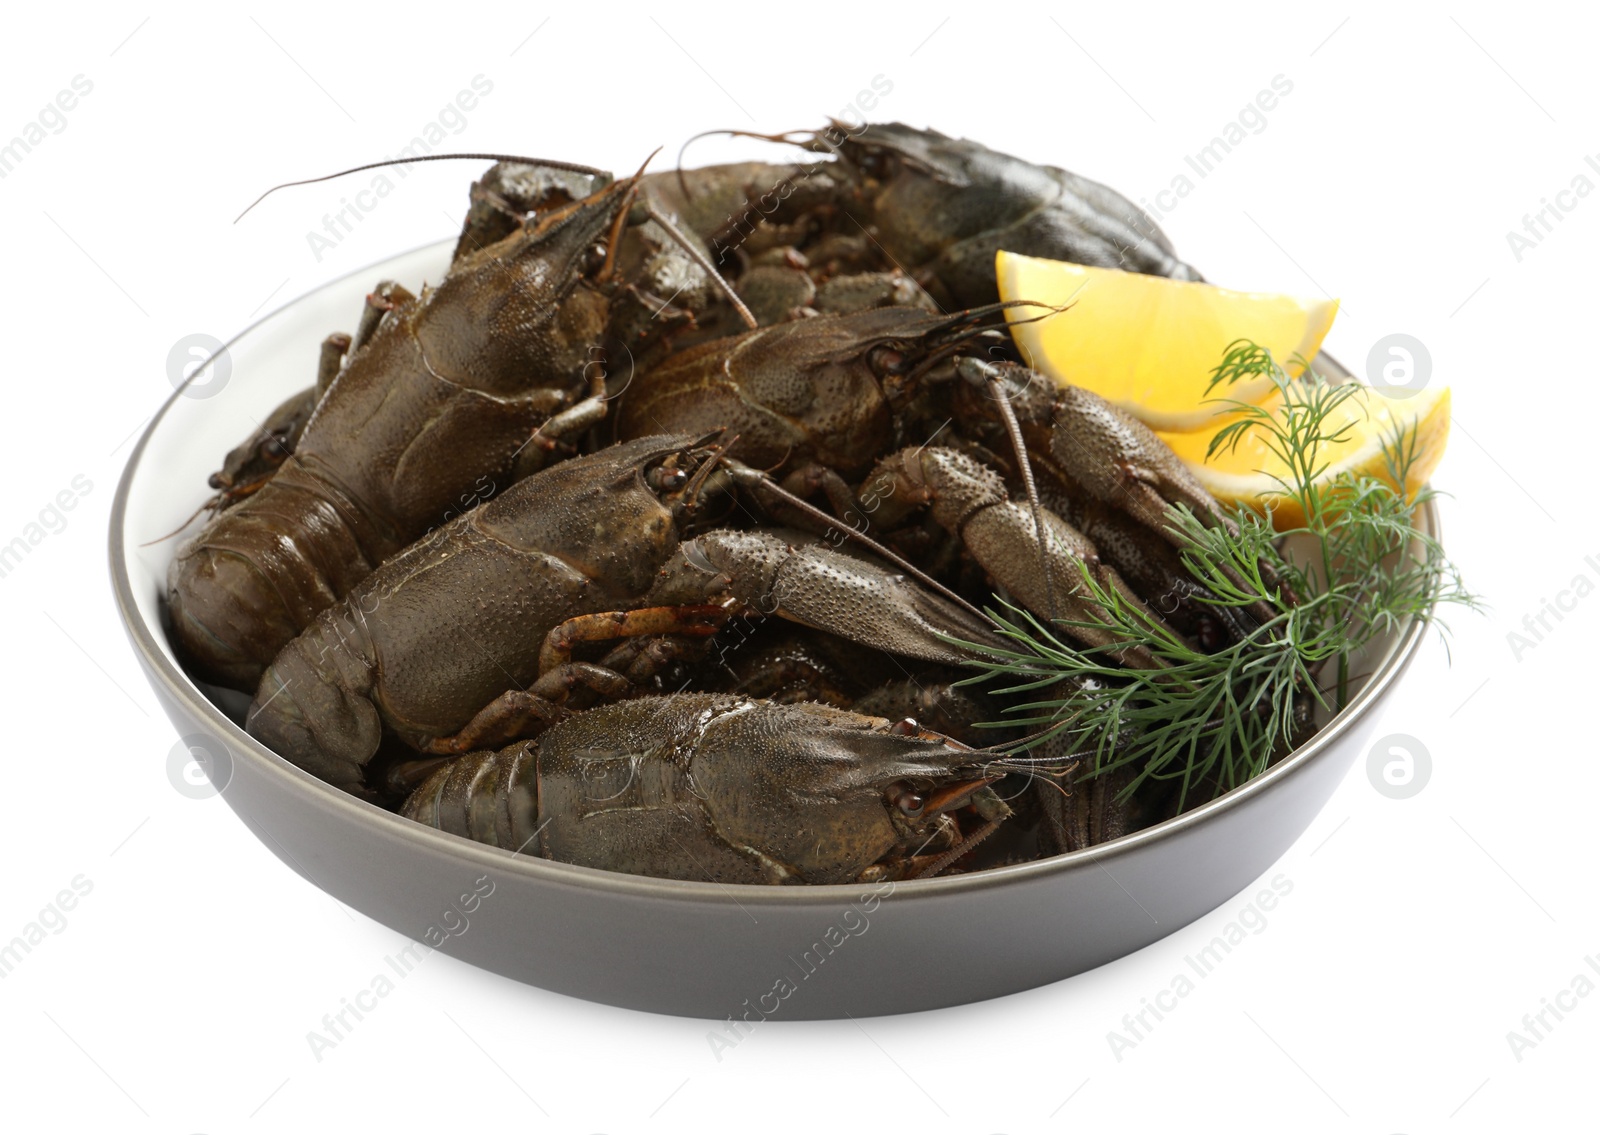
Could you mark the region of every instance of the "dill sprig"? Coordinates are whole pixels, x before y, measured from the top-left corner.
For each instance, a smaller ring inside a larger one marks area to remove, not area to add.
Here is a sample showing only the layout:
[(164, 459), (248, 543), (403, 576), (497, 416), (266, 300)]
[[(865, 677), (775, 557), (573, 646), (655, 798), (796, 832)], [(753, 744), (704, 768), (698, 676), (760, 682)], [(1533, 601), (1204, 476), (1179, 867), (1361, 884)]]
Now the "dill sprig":
[[(1442, 603), (1478, 607), (1435, 538), (1415, 526), (1416, 511), (1436, 494), (1425, 486), (1410, 494), (1381, 479), (1345, 471), (1328, 477), (1327, 447), (1345, 440), (1352, 424), (1341, 408), (1366, 388), (1325, 381), (1301, 361), (1300, 375), (1292, 378), (1259, 344), (1238, 339), (1213, 371), (1208, 394), (1246, 379), (1269, 379), (1279, 394), (1265, 406), (1219, 397), (1220, 413), (1237, 415), (1213, 437), (1207, 457), (1235, 448), (1253, 432), (1281, 463), (1280, 493), (1297, 504), (1305, 521), (1281, 532), (1270, 518), (1242, 506), (1229, 511), (1238, 531), (1204, 523), (1182, 506), (1171, 510), (1181, 558), (1212, 604), (1269, 613), (1250, 634), (1212, 653), (1199, 650), (1124, 601), (1084, 570), (1081, 585), (1107, 615), (1103, 621), (1049, 623), (1005, 601), (990, 613), (1014, 649), (982, 649), (972, 682), (1002, 681), (997, 695), (1036, 695), (1008, 705), (1009, 719), (989, 726), (1032, 730), (1012, 751), (1085, 754), (1092, 776), (1128, 768), (1127, 795), (1148, 781), (1177, 781), (1179, 808), (1241, 785), (1291, 749), (1308, 729), (1314, 706), (1341, 709), (1347, 700), (1351, 658), (1372, 640), (1421, 619), (1448, 630), (1436, 614)], [(1419, 452), (1416, 424), (1383, 437), (1385, 464), (1394, 485), (1407, 486)], [(1112, 644), (1094, 648), (1080, 647), (1059, 632), (1076, 624), (1111, 633)], [(1133, 671), (1115, 663), (1116, 653), (1143, 646), (1162, 666)]]

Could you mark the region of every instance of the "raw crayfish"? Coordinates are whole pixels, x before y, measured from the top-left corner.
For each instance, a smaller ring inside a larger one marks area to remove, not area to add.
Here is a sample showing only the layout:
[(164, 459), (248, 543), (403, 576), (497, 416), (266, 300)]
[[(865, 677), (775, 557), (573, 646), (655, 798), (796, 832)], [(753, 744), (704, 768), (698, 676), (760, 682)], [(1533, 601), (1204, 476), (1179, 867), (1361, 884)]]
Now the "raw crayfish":
[(738, 610), (750, 609), (836, 630), (878, 647), (941, 662), (957, 662), (965, 655), (939, 638), (939, 631), (995, 642), (986, 626), (956, 605), (891, 571), (822, 546), (800, 547), (780, 533), (716, 530), (686, 538), (714, 481), (721, 451), (690, 435), (644, 438), (557, 464), (470, 511), (383, 564), (283, 650), (264, 674), (247, 726), (284, 757), (341, 787), (361, 792), (364, 770), (386, 731), (427, 752), (456, 753), (499, 743), (565, 715), (561, 703), (578, 686), (612, 697), (629, 693), (628, 683), (610, 669), (562, 658), (580, 634), (564, 640), (558, 630), (598, 615), (605, 636), (629, 630), (710, 634)]
[(431, 826), (495, 846), (579, 865), (667, 878), (755, 884), (842, 884), (934, 874), (968, 853), (1013, 813), (990, 786), (1009, 770), (1003, 761), (905, 721), (894, 722), (810, 703), (780, 704), (731, 695), (687, 693), (624, 702), (585, 711), (534, 739), (498, 751), (470, 753), (431, 775), (408, 799), (401, 814)]
[(445, 519), (482, 483), (500, 487), (541, 464), (550, 449), (530, 443), (538, 430), (546, 441), (586, 422), (599, 408), (584, 371), (608, 321), (614, 245), (638, 182), (630, 177), (538, 218), (537, 224), (458, 260), (438, 287), (394, 303), (333, 381), (296, 439), (294, 450), (250, 496), (220, 513), (180, 549), (169, 570), (167, 598), (176, 644), (191, 670), (207, 681), (249, 689), (282, 647), (390, 555)]
[[(286, 758), (346, 790), (381, 800), (407, 795), (404, 815), (487, 843), (610, 870), (728, 882), (852, 882), (974, 868), (974, 850), (1016, 807), (1024, 834), (987, 842), (991, 862), (1065, 850), (1119, 834), (1160, 813), (1162, 799), (1124, 800), (1069, 750), (1021, 763), (967, 745), (985, 700), (949, 687), (952, 667), (1004, 642), (977, 609), (997, 590), (1095, 648), (1108, 645), (1084, 579), (1201, 648), (1253, 630), (1250, 610), (1219, 607), (1184, 571), (1169, 523), (1180, 506), (1217, 525), (1229, 522), (1153, 433), (1087, 392), (1059, 388), (1023, 366), (1005, 333), (991, 268), (995, 248), (1199, 279), (1127, 199), (1083, 178), (898, 123), (845, 131), (837, 124), (806, 139), (835, 162), (749, 163), (613, 179), (584, 167), (502, 160), (478, 180), (449, 273), (418, 298), (391, 284), (375, 292), (354, 336), (328, 339), (315, 390), (296, 398), (223, 464), (213, 520), (173, 563), (169, 598), (181, 653), (202, 678), (257, 688), (247, 727)], [(776, 672), (743, 677), (727, 664), (731, 628), (771, 617), (796, 625)], [(901, 668), (881, 681), (838, 681), (803, 646), (821, 631)], [(1141, 647), (1118, 653), (1126, 666), (1157, 665)], [(942, 714), (937, 734), (911, 719)]]

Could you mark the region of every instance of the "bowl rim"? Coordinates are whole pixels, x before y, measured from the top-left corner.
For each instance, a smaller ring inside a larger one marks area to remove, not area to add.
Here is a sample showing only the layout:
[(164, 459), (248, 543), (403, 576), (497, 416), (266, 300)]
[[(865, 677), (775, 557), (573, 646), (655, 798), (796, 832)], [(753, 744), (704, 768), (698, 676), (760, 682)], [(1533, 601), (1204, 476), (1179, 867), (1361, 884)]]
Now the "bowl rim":
[[(1180, 815), (1110, 841), (1063, 854), (962, 875), (898, 881), (891, 884), (816, 884), (794, 887), (662, 879), (552, 861), (497, 848), (426, 826), (342, 791), (291, 764), (235, 724), (164, 653), (138, 607), (127, 567), (126, 509), (135, 476), (152, 437), (187, 385), (205, 369), (204, 363), (168, 397), (143, 430), (119, 478), (108, 521), (110, 573), (116, 608), (145, 671), (158, 679), (165, 694), (227, 742), (233, 760), (249, 760), (257, 772), (312, 803), (357, 825), (376, 825), (379, 834), (417, 841), (434, 852), (488, 869), (522, 876), (527, 882), (678, 902), (743, 906), (753, 902), (800, 907), (830, 906), (869, 887), (892, 893), (901, 900), (931, 899), (1024, 884), (1115, 860), (1173, 840), (1245, 806), (1316, 761), (1383, 697), (1416, 655), (1433, 612), (1414, 618), (1391, 646), (1363, 688), (1306, 743), (1250, 781)], [(451, 237), (419, 245), (333, 278), (289, 300), (247, 325), (214, 353), (216, 357), (296, 305), (357, 276), (368, 276), (397, 260), (453, 243)], [(1430, 498), (1420, 509), (1429, 535), (1441, 538), (1437, 504)]]

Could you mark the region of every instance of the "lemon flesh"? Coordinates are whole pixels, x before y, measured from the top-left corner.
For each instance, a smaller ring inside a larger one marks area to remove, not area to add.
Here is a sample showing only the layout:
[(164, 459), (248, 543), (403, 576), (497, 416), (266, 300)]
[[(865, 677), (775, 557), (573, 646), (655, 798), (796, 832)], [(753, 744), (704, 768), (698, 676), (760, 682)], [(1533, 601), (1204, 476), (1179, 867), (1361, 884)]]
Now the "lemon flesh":
[[(1390, 398), (1365, 387), (1334, 409), (1321, 428), (1330, 436), (1347, 426), (1344, 438), (1318, 446), (1316, 464), (1326, 467), (1317, 480), (1323, 484), (1344, 472), (1377, 478), (1410, 496), (1422, 487), (1443, 456), (1450, 425), (1451, 389), (1425, 390), (1408, 398)], [(1268, 435), (1258, 426), (1246, 431), (1236, 448), (1225, 448), (1207, 459), (1207, 450), (1215, 429), (1158, 433), (1210, 493), (1224, 504), (1244, 504), (1259, 512), (1270, 510), (1277, 529), (1301, 527), (1306, 520), (1298, 502), (1285, 494), (1282, 481), (1296, 482), (1290, 471), (1267, 444)], [(1415, 453), (1403, 486), (1396, 484), (1385, 451), (1403, 431), (1405, 451)], [(1260, 405), (1269, 411), (1281, 401), (1276, 391)]]
[[(1246, 338), (1267, 349), (1292, 377), (1316, 355), (1338, 309), (1338, 301), (1233, 291), (1208, 284), (1030, 257), (1001, 250), (995, 259), (1001, 299), (1071, 307), (1056, 314), (1022, 307), (1007, 310), (1013, 337), (1030, 366), (1059, 381), (1092, 390), (1159, 431), (1206, 430), (1214, 424), (1216, 404), (1206, 405), (1211, 374), (1232, 342)], [(1239, 401), (1258, 402), (1272, 392), (1271, 381), (1266, 378), (1232, 385), (1225, 395)]]

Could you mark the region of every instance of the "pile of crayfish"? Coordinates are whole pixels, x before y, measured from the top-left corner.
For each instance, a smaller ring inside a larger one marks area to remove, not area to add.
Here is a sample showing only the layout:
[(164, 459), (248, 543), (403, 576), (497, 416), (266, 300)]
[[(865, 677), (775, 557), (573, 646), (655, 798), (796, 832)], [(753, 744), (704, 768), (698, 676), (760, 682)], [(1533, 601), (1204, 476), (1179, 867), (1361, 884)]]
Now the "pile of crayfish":
[[(994, 281), (996, 249), (1196, 280), (1149, 217), (1106, 186), (928, 130), (835, 124), (817, 133), (778, 136), (805, 157), (629, 175), (537, 159), (499, 160), (478, 182), (448, 271), (418, 294), (387, 280), (369, 294), (354, 331), (323, 341), (314, 386), (284, 403), (213, 475), (203, 528), (181, 545), (170, 567), (165, 607), (174, 648), (197, 681), (252, 694), (247, 730), (300, 769), (428, 825), (510, 850), (620, 872), (737, 883), (847, 883), (971, 871), (1080, 849), (1171, 816), (1174, 805), (1158, 788), (1129, 795), (1078, 752), (1004, 756), (1001, 699), (960, 680), (978, 651), (1008, 645), (982, 610), (999, 594), (1094, 648), (1110, 649), (1087, 578), (1202, 648), (1249, 634), (1251, 610), (1214, 603), (1184, 568), (1169, 521), (1178, 505), (1215, 526), (1232, 523), (1153, 432), (1093, 394), (1036, 375), (1015, 351)], [(1143, 648), (1123, 648), (1121, 665), (1156, 666)]]

